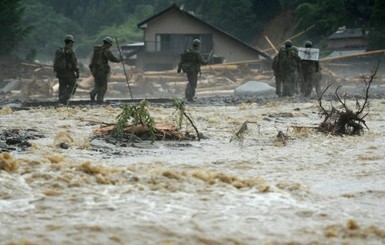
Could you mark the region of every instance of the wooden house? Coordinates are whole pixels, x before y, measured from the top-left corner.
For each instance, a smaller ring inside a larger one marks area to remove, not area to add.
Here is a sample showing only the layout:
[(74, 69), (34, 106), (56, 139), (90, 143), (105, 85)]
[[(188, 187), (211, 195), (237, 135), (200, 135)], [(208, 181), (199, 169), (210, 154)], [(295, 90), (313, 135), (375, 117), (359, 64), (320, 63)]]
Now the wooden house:
[(233, 36), (219, 29), (200, 19), (191, 13), (183, 10), (178, 6), (174, 4), (168, 8), (140, 22), (137, 26), (145, 32), (143, 37), (144, 47), (138, 52), (135, 64), (137, 68), (146, 71), (155, 71), (176, 69), (181, 54), (187, 48), (191, 47), (194, 39), (201, 39), (201, 53), (206, 59), (212, 50), (215, 63), (227, 63), (251, 60), (256, 60), (265, 58), (270, 59), (268, 55), (245, 43)]
[(338, 30), (327, 38), (327, 45), (328, 49), (333, 50), (361, 49), (365, 49), (366, 48), (368, 44), (367, 39), (367, 33), (366, 33), (360, 28), (356, 28), (350, 29), (343, 26), (344, 27), (339, 27)]

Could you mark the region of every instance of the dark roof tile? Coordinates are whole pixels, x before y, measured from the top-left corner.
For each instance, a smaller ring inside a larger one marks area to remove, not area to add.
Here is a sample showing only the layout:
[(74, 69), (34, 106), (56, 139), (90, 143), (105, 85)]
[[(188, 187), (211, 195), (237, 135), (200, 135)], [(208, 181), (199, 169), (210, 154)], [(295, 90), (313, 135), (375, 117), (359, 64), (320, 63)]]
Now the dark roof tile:
[(365, 33), (363, 32), (362, 28), (354, 28), (350, 29), (346, 28), (339, 28), (336, 32), (329, 36), (327, 39), (336, 39), (353, 38), (366, 37)]

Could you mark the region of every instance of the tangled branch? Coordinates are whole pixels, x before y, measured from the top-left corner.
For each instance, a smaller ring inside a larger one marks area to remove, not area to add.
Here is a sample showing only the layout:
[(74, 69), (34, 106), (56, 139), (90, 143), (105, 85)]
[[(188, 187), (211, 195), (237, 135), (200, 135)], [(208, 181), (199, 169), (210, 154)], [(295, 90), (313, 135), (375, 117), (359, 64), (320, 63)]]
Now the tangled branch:
[(355, 103), (357, 111), (354, 111), (348, 107), (346, 99), (346, 94), (342, 96), (339, 92), (340, 86), (337, 87), (335, 91), (335, 96), (337, 100), (342, 107), (342, 109), (338, 109), (331, 105), (331, 110), (326, 110), (322, 104), (322, 99), (324, 94), (330, 87), (333, 83), (329, 83), (323, 91), (318, 99), (319, 106), (321, 111), (320, 114), (324, 119), (322, 123), (320, 124), (319, 129), (321, 132), (334, 134), (337, 135), (341, 135), (345, 134), (350, 135), (359, 135), (364, 131), (364, 127), (369, 130), (364, 119), (369, 113), (363, 114), (364, 111), (369, 108), (369, 93), (370, 87), (376, 75), (380, 63), (380, 59), (375, 68), (374, 72), (370, 75), (368, 79), (364, 77), (362, 78), (365, 85), (364, 96), (364, 101), (362, 105), (356, 97), (356, 103)]

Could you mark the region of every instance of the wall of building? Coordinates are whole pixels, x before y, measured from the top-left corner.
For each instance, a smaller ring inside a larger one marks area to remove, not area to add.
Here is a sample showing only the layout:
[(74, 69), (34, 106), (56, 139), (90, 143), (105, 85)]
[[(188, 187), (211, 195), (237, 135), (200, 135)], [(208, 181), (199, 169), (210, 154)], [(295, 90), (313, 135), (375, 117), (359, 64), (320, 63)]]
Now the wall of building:
[(329, 40), (328, 43), (328, 48), (331, 49), (338, 49), (357, 48), (367, 47), (367, 42), (365, 39), (361, 38), (340, 38), (342, 39), (337, 39)]
[(154, 64), (159, 64), (159, 70), (164, 70), (165, 67), (169, 67), (172, 69), (176, 69), (180, 56), (178, 55), (172, 55), (160, 52), (156, 52), (156, 34), (163, 33), (168, 34), (168, 33), (191, 34), (195, 33), (202, 34), (212, 34), (213, 38), (213, 47), (215, 56), (225, 57), (224, 63), (237, 62), (247, 60), (254, 60), (259, 58), (258, 54), (238, 41), (229, 37), (223, 33), (209, 27), (191, 18), (176, 10), (172, 10), (166, 14), (160, 16), (152, 21), (146, 23), (147, 27), (144, 30), (144, 37), (145, 47), (144, 51), (139, 54), (136, 65), (139, 69), (146, 70), (151, 67), (155, 67)]

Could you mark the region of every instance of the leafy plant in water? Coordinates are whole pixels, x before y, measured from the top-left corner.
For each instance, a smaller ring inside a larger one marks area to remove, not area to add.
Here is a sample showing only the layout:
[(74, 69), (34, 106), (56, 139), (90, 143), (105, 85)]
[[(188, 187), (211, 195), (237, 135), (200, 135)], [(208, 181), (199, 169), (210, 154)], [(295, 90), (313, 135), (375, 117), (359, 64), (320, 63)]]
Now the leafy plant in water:
[(178, 126), (178, 129), (181, 129), (182, 127), (185, 115), (185, 105), (183, 101), (181, 100), (175, 100), (173, 103), (173, 105), (176, 109), (176, 114)]
[(112, 132), (115, 137), (124, 137), (124, 130), (130, 120), (133, 125), (140, 125), (147, 126), (149, 131), (151, 141), (154, 142), (155, 138), (155, 130), (154, 125), (155, 123), (148, 110), (148, 100), (143, 100), (138, 104), (130, 106), (128, 104), (123, 107), (123, 111), (116, 117), (117, 121)]

